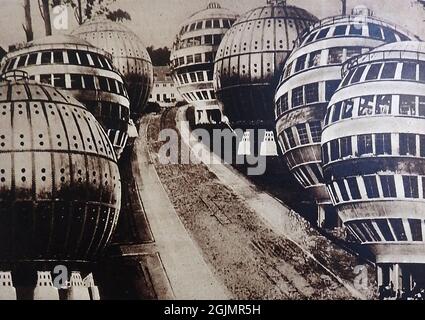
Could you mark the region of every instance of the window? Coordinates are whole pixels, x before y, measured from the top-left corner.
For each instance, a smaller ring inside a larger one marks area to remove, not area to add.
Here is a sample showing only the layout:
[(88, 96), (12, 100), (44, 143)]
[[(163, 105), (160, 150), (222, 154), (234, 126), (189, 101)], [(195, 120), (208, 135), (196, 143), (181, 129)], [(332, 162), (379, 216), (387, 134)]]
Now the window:
[(289, 108), (288, 101), (288, 93), (286, 93), (286, 94), (282, 96), (280, 100), (281, 100), (281, 113), (282, 113), (286, 112)]
[(358, 68), (357, 69), (354, 74), (351, 80), (351, 84), (356, 83), (358, 83), (360, 80), (365, 70), (366, 66), (362, 66)]
[(382, 65), (381, 63), (377, 64), (372, 64), (366, 76), (365, 80), (374, 80), (378, 79), (379, 75)]
[(339, 203), (340, 201), (335, 189), (334, 184), (330, 184), (329, 186), (331, 190), (331, 194), (334, 196), (336, 203)]
[(204, 74), (203, 72), (197, 72), (198, 81), (201, 82), (205, 81)]
[(202, 61), (202, 54), (195, 54), (195, 63), (201, 63)]
[(196, 26), (196, 23), (194, 23), (190, 25), (190, 29), (188, 30), (193, 31), (194, 31)]
[(376, 114), (391, 114), (392, 96), (390, 95), (378, 95), (377, 98), (376, 107), (376, 111), (375, 109)]
[(350, 26), (349, 34), (352, 35), (362, 35), (362, 24), (358, 23), (360, 24), (354, 24)]
[(218, 34), (217, 35), (213, 35), (213, 42), (215, 45), (219, 45), (220, 44), (222, 39), (222, 35)]
[(405, 155), (416, 156), (416, 138), (415, 134), (400, 134), (399, 138), (400, 148), (400, 155)]
[(292, 148), (296, 147), (296, 144), (292, 129), (293, 128), (289, 128), (285, 130), (286, 135), (288, 140), (289, 146)]
[(342, 83), (342, 86), (344, 86), (348, 85), (355, 71), (355, 69), (351, 69), (347, 74), (344, 79)]
[(108, 82), (106, 78), (104, 77), (98, 77), (100, 89), (102, 91), (108, 92), (109, 90)]
[(212, 20), (207, 20), (205, 26), (205, 28), (212, 28)]
[(289, 63), (285, 71), (285, 78), (287, 78), (291, 75), (293, 63), (292, 61), (291, 63)]
[(53, 57), (54, 63), (62, 64), (64, 63), (63, 52), (61, 51), (54, 51), (53, 53)]
[(199, 21), (196, 25), (196, 28), (194, 29), (198, 30), (202, 29), (203, 23), (201, 20), (200, 23)]
[(412, 95), (401, 95), (400, 98), (400, 107), (399, 111), (401, 115), (408, 115), (412, 116), (416, 115), (416, 97)]
[(390, 155), (392, 154), (391, 135), (392, 134), (376, 134), (375, 136), (376, 154), (379, 155)]
[(321, 56), (321, 51), (314, 51), (316, 52), (312, 52), (309, 57), (308, 66), (310, 68), (321, 65), (320, 64)]
[(205, 39), (204, 37), (205, 44), (213, 44), (213, 39), (212, 35), (205, 35)]
[(338, 160), (340, 157), (339, 143), (338, 140), (334, 140), (330, 142), (331, 160), (332, 161)]
[(330, 29), (331, 28), (325, 28), (323, 29), (319, 32), (317, 37), (316, 40), (322, 39), (326, 37)]
[(341, 25), (336, 27), (334, 32), (334, 36), (342, 36), (346, 34), (346, 31), (348, 26), (346, 25)]
[(337, 182), (342, 198), (343, 201), (349, 201), (350, 199), (348, 194), (346, 188), (344, 181), (340, 181), (342, 180), (338, 181)]
[(208, 81), (212, 81), (213, 79), (213, 71), (211, 70), (209, 70), (208, 69), (207, 74)]
[(383, 27), (383, 30), (386, 43), (387, 42), (396, 42), (397, 40), (393, 31), (386, 27)]
[(372, 135), (361, 135), (359, 136), (358, 137), (358, 152), (359, 156), (371, 154), (373, 153)]
[(296, 62), (295, 71), (296, 72), (298, 72), (304, 69), (305, 67), (305, 66), (307, 55), (302, 55), (304, 56), (299, 57)]
[(41, 75), (40, 76), (40, 83), (51, 85), (52, 84), (51, 75), (49, 74), (43, 74)]
[(90, 64), (88, 58), (87, 53), (83, 52), (80, 52), (79, 55), (81, 63), (81, 65), (86, 66), (90, 66)]
[(352, 155), (352, 142), (351, 137), (345, 137), (340, 140), (341, 152), (341, 157), (344, 158), (345, 158)]
[(329, 49), (328, 64), (339, 64), (343, 62), (343, 48), (339, 47), (335, 47), (337, 48), (333, 48)]
[(320, 143), (321, 141), (321, 131), (322, 133), (321, 122), (319, 121), (315, 121), (309, 123), (311, 135), (312, 137), (313, 143)]
[(206, 52), (205, 55), (205, 62), (214, 62), (214, 59), (213, 52)]
[(408, 222), (411, 230), (412, 238), (413, 241), (423, 241), (422, 230), (422, 221), (418, 219), (408, 219)]
[(384, 175), (380, 177), (383, 194), (384, 197), (387, 198), (396, 198), (397, 196), (395, 182), (394, 176)]
[(202, 91), (202, 95), (204, 99), (205, 100), (209, 100), (210, 99), (208, 93), (209, 92), (204, 90)]
[(116, 82), (114, 79), (107, 78), (108, 84), (109, 84), (110, 92), (117, 94), (118, 94), (118, 90)]
[(317, 32), (315, 32), (310, 35), (309, 36), (306, 41), (306, 43), (308, 43), (312, 42), (317, 34)]
[(305, 89), (306, 97), (306, 103), (311, 103), (318, 102), (319, 100), (319, 84), (317, 83), (314, 83), (306, 85)]
[(322, 155), (323, 163), (325, 164), (329, 163), (329, 155), (328, 144), (324, 144), (322, 148)]
[(425, 157), (425, 135), (421, 135), (419, 136), (420, 146), (420, 157)]
[(95, 88), (94, 77), (92, 76), (87, 75), (83, 75), (84, 85), (85, 83), (85, 89), (91, 90), (95, 90)]
[(53, 77), (53, 86), (60, 88), (65, 88), (65, 75), (63, 74), (54, 74)]
[(220, 20), (215, 19), (217, 20), (213, 20), (213, 27), (216, 28), (220, 28)]
[(354, 104), (354, 100), (350, 99), (343, 102), (342, 113), (341, 118), (344, 119), (351, 118), (353, 113)]
[(419, 104), (418, 113), (420, 117), (425, 117), (425, 98), (424, 96), (420, 96), (419, 99)]
[(363, 178), (365, 185), (366, 190), (368, 198), (370, 199), (374, 199), (379, 198), (379, 192), (377, 183), (376, 176), (364, 176)]
[(70, 75), (71, 83), (71, 89), (83, 89), (82, 79), (81, 75), (76, 74), (72, 74)]
[(33, 53), (32, 55), (31, 53), (28, 59), (27, 65), (35, 65), (37, 63), (38, 53)]
[(351, 197), (353, 200), (357, 200), (361, 199), (361, 195), (359, 189), (356, 177), (351, 177), (346, 179), (350, 190), (351, 196)]
[(190, 64), (194, 62), (193, 56), (191, 55), (190, 55), (186, 57), (187, 64)]
[(365, 96), (360, 98), (359, 111), (359, 116), (363, 116), (372, 115), (375, 107), (375, 97), (371, 95), (369, 96)]
[(303, 145), (309, 144), (309, 139), (307, 130), (306, 125), (307, 124), (298, 124), (300, 125), (296, 125), (297, 131), (298, 131), (298, 135), (300, 140), (300, 144)]
[(392, 233), (388, 224), (388, 221), (385, 219), (377, 219), (375, 220), (378, 227), (384, 237), (386, 241), (395, 241), (394, 237)]
[(340, 102), (335, 105), (334, 110), (332, 116), (332, 122), (335, 122), (339, 120), (340, 116), (342, 103)]
[(197, 82), (196, 75), (195, 73), (190, 73), (189, 76), (190, 74), (190, 78), (192, 83), (196, 83)]
[(368, 25), (369, 27), (369, 33), (370, 37), (378, 39), (383, 39), (381, 28), (378, 25), (369, 23)]
[(338, 88), (340, 83), (340, 80), (333, 80), (329, 81), (326, 81), (325, 90), (325, 97), (326, 101), (330, 101), (331, 98)]
[(292, 95), (292, 107), (294, 108), (296, 107), (304, 104), (303, 94), (303, 88), (302, 86), (294, 89), (293, 88)]
[(403, 65), (401, 78), (404, 80), (416, 80), (416, 64), (414, 63), (404, 63)]
[(27, 55), (25, 55), (18, 58), (17, 68), (23, 67), (25, 64), (27, 57)]
[(198, 46), (202, 44), (202, 37), (200, 36), (193, 38), (193, 44), (194, 46)]
[(16, 58), (13, 59), (9, 62), (7, 66), (6, 71), (9, 71), (13, 69), (16, 61)]
[(362, 52), (362, 47), (348, 47), (347, 50), (347, 55), (346, 59), (349, 59), (355, 56), (357, 56), (361, 54)]
[(425, 82), (425, 63), (420, 63), (419, 66), (419, 81), (421, 82)]
[(42, 52), (41, 59), (41, 64), (50, 64), (51, 62), (51, 52)]
[(403, 176), (403, 182), (405, 197), (408, 198), (419, 198), (418, 187), (418, 177), (416, 176)]
[(229, 20), (225, 19), (224, 21), (223, 19), (223, 27), (227, 29), (229, 29), (231, 26), (231, 24)]
[(397, 63), (385, 63), (381, 76), (381, 79), (394, 79), (395, 77), (396, 70), (397, 66)]

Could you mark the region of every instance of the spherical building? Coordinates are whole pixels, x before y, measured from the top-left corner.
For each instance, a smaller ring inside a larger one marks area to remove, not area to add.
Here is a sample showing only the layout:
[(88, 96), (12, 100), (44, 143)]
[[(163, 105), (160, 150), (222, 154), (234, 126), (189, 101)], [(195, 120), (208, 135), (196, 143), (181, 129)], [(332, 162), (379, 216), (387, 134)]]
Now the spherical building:
[(236, 20), (236, 15), (228, 9), (222, 8), (218, 3), (210, 2), (207, 8), (192, 15), (187, 19), (181, 27), (180, 31), (174, 44), (173, 50), (170, 58), (174, 81), (180, 93), (187, 102), (195, 107), (195, 116), (197, 124), (219, 123), (221, 120), (221, 110), (215, 96), (213, 81), (213, 77), (214, 59), (223, 36)]
[(151, 59), (144, 45), (138, 36), (123, 24), (100, 18), (99, 19), (89, 20), (72, 32), (72, 34), (111, 54), (114, 65), (123, 76), (128, 92), (130, 98), (131, 114), (131, 119), (136, 121), (140, 118), (149, 98), (153, 84), (153, 68)]
[(51, 86), (17, 78), (15, 74), (7, 73), (5, 79), (0, 84), (0, 262), (54, 262), (91, 261), (100, 255), (110, 239), (116, 225), (120, 210), (121, 196), (121, 187), (120, 176), (113, 148), (105, 132), (91, 113), (68, 92), (58, 90)]
[(371, 52), (349, 60), (343, 67), (343, 81), (331, 100), (326, 115), (322, 137), (323, 167), (324, 177), (333, 202), (341, 218), (346, 226), (362, 244), (369, 247), (375, 255), (378, 268), (378, 281), (380, 285), (388, 285), (392, 282), (396, 290), (410, 289), (414, 280), (424, 288), (425, 270), (425, 97), (425, 44), (421, 42), (398, 42), (379, 47)]
[(42, 83), (50, 84), (57, 88), (65, 89), (89, 109), (106, 130), (118, 157), (126, 145), (128, 137), (128, 126), (130, 118), (129, 99), (122, 77), (114, 68), (110, 56), (102, 50), (96, 48), (86, 41), (70, 36), (51, 36), (28, 43), (22, 48), (9, 53), (3, 61), (2, 68), (3, 72), (18, 70), (26, 71), (32, 79)]
[[(323, 121), (328, 103), (341, 81), (341, 64), (352, 57), (365, 53), (376, 47), (386, 43), (416, 39), (413, 35), (392, 24), (373, 17), (369, 9), (353, 10), (352, 15), (327, 18), (314, 25), (297, 40), (294, 50), (286, 62), (281, 79), (276, 91), (275, 100), (276, 130), (281, 148), (286, 162), (292, 173), (301, 184), (312, 193), (321, 209), (332, 202), (324, 184), (321, 165), (321, 136)], [(334, 220), (330, 216), (328, 220)]]
[(274, 92), (285, 61), (293, 47), (293, 43), (303, 31), (318, 19), (305, 10), (294, 6), (287, 6), (284, 0), (268, 0), (267, 5), (249, 11), (241, 17), (225, 35), (216, 55), (214, 72), (216, 92), (218, 98), (223, 104), (224, 113), (229, 119), (232, 125), (243, 129), (258, 126), (274, 130), (275, 119), (273, 109)]

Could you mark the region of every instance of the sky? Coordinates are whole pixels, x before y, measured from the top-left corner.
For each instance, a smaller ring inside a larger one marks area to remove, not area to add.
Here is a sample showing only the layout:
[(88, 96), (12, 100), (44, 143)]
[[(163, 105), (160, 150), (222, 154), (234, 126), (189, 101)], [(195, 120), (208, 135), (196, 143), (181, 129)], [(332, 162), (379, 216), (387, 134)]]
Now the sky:
[[(209, 0), (117, 0), (113, 7), (118, 7), (130, 13), (132, 21), (126, 23), (143, 41), (146, 46), (152, 45), (156, 47), (171, 46), (180, 24), (193, 13), (206, 7)], [(420, 6), (413, 4), (414, 0), (348, 0), (348, 10), (358, 5), (365, 5), (375, 11), (375, 16), (387, 19), (407, 28), (425, 40), (425, 10)], [(0, 46), (7, 49), (9, 45), (25, 41), (25, 36), (22, 26), (24, 19), (23, 0), (0, 0)], [(288, 4), (297, 6), (308, 10), (319, 18), (323, 18), (339, 14), (341, 7), (340, 0), (288, 0)], [(242, 14), (247, 11), (265, 4), (267, 0), (216, 0), (221, 6), (232, 10), (238, 14)], [(43, 25), (37, 5), (38, 0), (31, 0), (35, 38), (42, 38), (44, 32)], [(55, 30), (54, 33), (67, 33), (77, 26), (72, 11), (69, 11), (69, 20), (68, 29), (60, 31)]]

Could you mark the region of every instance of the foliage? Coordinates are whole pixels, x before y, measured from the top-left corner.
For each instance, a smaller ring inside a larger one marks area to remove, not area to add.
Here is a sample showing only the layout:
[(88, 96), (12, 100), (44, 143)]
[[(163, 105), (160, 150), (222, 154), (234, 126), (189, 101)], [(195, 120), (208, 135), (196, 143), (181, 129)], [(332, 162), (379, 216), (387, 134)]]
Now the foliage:
[(156, 66), (165, 66), (169, 64), (170, 59), (170, 55), (171, 53), (169, 48), (167, 47), (160, 48), (156, 49), (152, 46), (148, 46), (147, 50), (152, 60), (153, 65)]

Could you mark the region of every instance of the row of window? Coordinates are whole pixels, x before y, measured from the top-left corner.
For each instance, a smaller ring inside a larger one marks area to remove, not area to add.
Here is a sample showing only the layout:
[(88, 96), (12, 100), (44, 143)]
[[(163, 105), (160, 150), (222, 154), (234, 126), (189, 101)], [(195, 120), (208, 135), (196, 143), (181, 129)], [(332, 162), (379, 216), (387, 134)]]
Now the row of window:
[(342, 86), (346, 86), (350, 84), (354, 84), (359, 82), (370, 81), (381, 79), (392, 79), (425, 82), (425, 62), (415, 63), (417, 62), (406, 62), (402, 63), (392, 62), (388, 62), (384, 63), (376, 63), (368, 65), (364, 65), (350, 70), (345, 77), (342, 83)]
[(383, 133), (378, 133), (376, 134), (370, 134), (355, 136), (351, 136), (333, 140), (323, 145), (323, 153), (322, 158), (325, 165), (331, 162), (353, 157), (372, 156), (382, 156), (386, 155), (405, 156), (425, 158), (425, 135), (419, 135), (404, 133), (399, 134)]
[(196, 31), (194, 30), (210, 29), (214, 28), (215, 29), (230, 29), (233, 24), (234, 24), (235, 20), (236, 19), (211, 19), (213, 20), (209, 20), (199, 21), (182, 27), (180, 34), (182, 35), (187, 32)]
[[(163, 87), (165, 88), (169, 86), (172, 87), (174, 87), (174, 83), (168, 83), (170, 84), (166, 83), (163, 83), (162, 86)], [(160, 86), (160, 84), (156, 83), (155, 86), (157, 88), (161, 87)]]
[(127, 97), (128, 95), (125, 86), (120, 82), (114, 79), (100, 76), (85, 75), (79, 74), (41, 74), (43, 75), (31, 76), (30, 79), (43, 83), (51, 85), (58, 88), (62, 88), (76, 90), (98, 90), (112, 93)]
[(292, 173), (300, 184), (305, 188), (316, 186), (323, 185), (323, 178), (322, 169), (320, 165), (316, 163), (306, 165), (297, 167), (297, 168), (291, 171)]
[[(292, 89), (292, 91), (281, 96), (276, 102), (275, 114), (277, 119), (281, 115), (286, 112), (290, 109), (299, 107), (314, 103), (320, 102), (320, 82), (315, 82), (317, 83), (312, 83)], [(339, 80), (332, 80), (330, 81), (326, 81), (324, 85), (325, 97), (325, 101), (329, 101), (339, 86), (340, 82)]]
[(369, 48), (354, 46), (350, 47), (333, 47), (333, 48), (315, 51), (301, 56), (287, 65), (283, 74), (283, 79), (287, 78), (294, 74), (304, 70), (320, 66), (332, 65), (336, 65), (341, 64), (352, 57), (360, 55), (369, 51), (371, 49)]
[(372, 219), (351, 221), (345, 224), (349, 230), (358, 237), (362, 243), (371, 242), (385, 242), (406, 241), (423, 242), (423, 221), (419, 219), (412, 219), (390, 218), (388, 219)]
[(361, 177), (347, 177), (347, 178), (335, 181), (328, 185), (328, 189), (331, 196), (336, 204), (355, 201), (366, 200), (376, 200), (401, 198), (410, 199), (425, 199), (425, 177), (421, 176), (401, 175), (366, 175)]
[(182, 94), (186, 101), (198, 101), (211, 100), (215, 100), (216, 98), (215, 92), (212, 90), (204, 90), (200, 91), (190, 92)]
[(210, 70), (206, 71), (200, 71), (196, 72), (184, 73), (177, 75), (178, 81), (180, 86), (181, 85), (195, 83), (204, 82), (213, 80), (213, 72)]
[(339, 25), (332, 27), (327, 27), (312, 33), (305, 39), (303, 44), (308, 44), (308, 43), (326, 38), (336, 37), (351, 36), (359, 36), (368, 37), (381, 40), (385, 40), (387, 42), (406, 41), (411, 40), (407, 36), (399, 32), (395, 31), (388, 27), (382, 26), (372, 23), (365, 24), (360, 22), (354, 24), (346, 25)]
[(356, 117), (379, 115), (398, 115), (425, 118), (425, 96), (403, 95), (370, 95), (366, 96), (348, 99), (331, 106), (325, 117), (325, 126), (340, 120)]
[(130, 110), (129, 108), (116, 103), (105, 101), (81, 101), (88, 109), (91, 112), (97, 117), (99, 116), (103, 118), (110, 119), (118, 120), (118, 119), (123, 121), (128, 122), (130, 118)]
[(173, 64), (174, 68), (183, 66), (195, 63), (213, 63), (215, 58), (215, 52), (207, 52), (203, 54), (200, 53), (192, 55), (189, 55), (185, 57), (181, 57), (177, 59), (174, 59)]
[(64, 64), (88, 66), (110, 70), (113, 70), (112, 66), (108, 60), (104, 56), (91, 52), (71, 50), (55, 50), (53, 51), (46, 51), (36, 52), (19, 56), (14, 58), (9, 61), (5, 68), (5, 72), (12, 70), (21, 68), (26, 66), (52, 64)]
[(305, 145), (319, 143), (321, 142), (321, 137), (322, 129), (320, 121), (313, 121), (308, 123), (300, 124), (290, 128), (288, 128), (281, 134), (279, 138), (283, 152), (286, 152), (301, 145)]
[(186, 39), (183, 40), (179, 42), (177, 47), (174, 49), (177, 50), (198, 46), (205, 45), (212, 45), (219, 46), (222, 40), (223, 36), (223, 34), (209, 34), (211, 35), (206, 35), (194, 37)]

